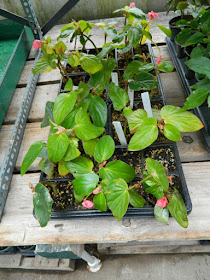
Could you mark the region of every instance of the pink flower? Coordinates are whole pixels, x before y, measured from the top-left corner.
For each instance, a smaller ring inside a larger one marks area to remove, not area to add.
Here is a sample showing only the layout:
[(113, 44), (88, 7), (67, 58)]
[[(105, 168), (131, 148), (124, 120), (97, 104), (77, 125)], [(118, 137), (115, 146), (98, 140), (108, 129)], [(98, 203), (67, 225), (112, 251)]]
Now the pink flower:
[(43, 42), (39, 40), (34, 40), (33, 42), (33, 46), (36, 50), (37, 49), (41, 48)]
[(159, 65), (161, 61), (162, 55), (160, 55), (156, 60), (156, 64)]
[(89, 200), (84, 200), (82, 203), (82, 204), (84, 207), (89, 209), (93, 207), (94, 205), (94, 203)]
[(72, 54), (70, 53), (72, 52), (68, 52), (64, 54), (69, 55)]
[(93, 194), (98, 194), (101, 190), (101, 186), (98, 186), (93, 192)]
[(157, 200), (156, 204), (160, 207), (164, 208), (165, 207), (167, 206), (168, 202), (165, 196), (164, 195), (161, 199)]
[(153, 21), (157, 16), (158, 18), (158, 14), (152, 11), (148, 13), (149, 17), (149, 21)]
[(135, 8), (135, 3), (133, 2), (130, 3), (130, 8)]

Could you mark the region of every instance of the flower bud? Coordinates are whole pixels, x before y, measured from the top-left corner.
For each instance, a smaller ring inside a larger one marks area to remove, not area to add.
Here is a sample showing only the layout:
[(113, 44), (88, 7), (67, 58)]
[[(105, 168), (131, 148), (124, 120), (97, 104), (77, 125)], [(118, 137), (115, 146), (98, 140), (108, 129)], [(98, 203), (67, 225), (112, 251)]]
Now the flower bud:
[(82, 204), (84, 207), (89, 209), (93, 207), (94, 205), (94, 203), (89, 200), (84, 200), (82, 203)]
[(36, 50), (37, 49), (41, 48), (43, 42), (39, 40), (34, 40), (33, 42), (33, 46)]
[(161, 199), (157, 200), (156, 204), (160, 207), (163, 208), (167, 206), (168, 202), (165, 196), (164, 195)]
[(149, 17), (149, 21), (151, 22), (152, 21), (157, 17), (158, 17), (158, 14), (152, 11), (148, 13)]

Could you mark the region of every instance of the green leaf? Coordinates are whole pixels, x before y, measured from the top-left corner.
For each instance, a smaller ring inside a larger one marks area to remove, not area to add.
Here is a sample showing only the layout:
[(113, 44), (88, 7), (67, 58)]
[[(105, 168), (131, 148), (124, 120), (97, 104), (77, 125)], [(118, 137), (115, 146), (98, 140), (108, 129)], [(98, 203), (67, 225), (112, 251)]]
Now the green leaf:
[(156, 204), (154, 208), (154, 213), (155, 217), (157, 220), (158, 221), (163, 223), (167, 225), (168, 225), (169, 213), (168, 209), (166, 208), (164, 208), (160, 207)]
[(84, 196), (80, 196), (75, 193), (75, 190), (74, 193), (74, 197), (76, 202), (78, 203), (82, 202), (82, 201), (84, 198)]
[(92, 119), (94, 123), (97, 127), (105, 127), (107, 120), (107, 106), (105, 102), (101, 97), (94, 95), (93, 95), (89, 105), (89, 112)]
[(133, 113), (133, 110), (129, 107), (125, 107), (123, 110), (123, 112), (126, 118), (129, 118), (127, 117)]
[(160, 63), (160, 64), (156, 66), (156, 69), (162, 72), (172, 72), (174, 69), (173, 65), (169, 62), (164, 62)]
[(180, 43), (184, 43), (189, 37), (190, 39), (191, 34), (192, 36), (192, 31), (189, 29), (182, 29), (180, 33), (177, 35), (176, 40), (176, 41)]
[(59, 37), (61, 38), (65, 38), (71, 35), (78, 27), (76, 25), (75, 27), (73, 23), (71, 23), (67, 25), (62, 28), (60, 32), (61, 32)]
[(81, 99), (80, 100), (84, 99), (89, 95), (90, 91), (90, 89), (88, 85), (80, 81), (78, 89), (82, 91), (78, 93), (77, 96), (77, 100)]
[(66, 152), (69, 144), (69, 140), (66, 134), (62, 133), (58, 134), (56, 134), (49, 136), (47, 143), (48, 152), (48, 156), (49, 160), (55, 163), (60, 161), (62, 159)]
[(144, 119), (137, 131), (131, 139), (129, 144), (128, 149), (130, 151), (138, 151), (143, 149), (150, 145), (157, 139), (158, 135), (157, 121), (155, 119), (151, 118)]
[(101, 138), (96, 146), (95, 150), (94, 155), (95, 160), (99, 163), (103, 163), (101, 162), (108, 160), (113, 154), (115, 150), (115, 143), (111, 136), (107, 135)]
[(132, 7), (132, 8), (127, 9), (123, 9), (124, 12), (130, 13), (136, 18), (141, 20), (145, 20), (145, 14), (141, 9)]
[(70, 54), (68, 57), (68, 61), (70, 65), (74, 68), (76, 68), (79, 64), (80, 66), (80, 58), (77, 54), (71, 53)]
[(80, 59), (81, 67), (87, 72), (91, 74), (93, 74), (99, 71), (103, 68), (103, 66), (98, 57), (94, 56), (95, 55), (91, 55), (85, 54), (83, 53), (81, 58)]
[(51, 121), (55, 120), (53, 118), (53, 114), (54, 102), (52, 102), (48, 101), (46, 104), (45, 111), (45, 115), (43, 120), (41, 124), (41, 128), (42, 128), (46, 127), (50, 125), (50, 123), (49, 119), (53, 120)]
[(104, 58), (107, 54), (109, 54), (112, 49), (113, 51), (113, 45), (109, 45), (105, 47), (102, 49), (102, 50), (97, 56), (100, 60)]
[(209, 95), (207, 100), (208, 106), (209, 108), (210, 106), (210, 95)]
[(23, 176), (28, 169), (35, 160), (38, 157), (42, 150), (44, 146), (44, 144), (40, 141), (38, 141), (33, 144), (32, 144), (24, 158), (24, 159), (21, 166), (21, 175)]
[(83, 147), (85, 151), (86, 154), (93, 156), (95, 151), (96, 145), (97, 145), (99, 140), (96, 138), (94, 139), (92, 139), (87, 141), (83, 141)]
[(183, 108), (184, 110), (188, 110), (193, 109), (199, 106), (204, 103), (208, 96), (210, 92), (210, 90), (202, 89), (198, 89), (194, 91), (193, 91), (186, 100), (186, 101)]
[(199, 58), (194, 58), (187, 61), (185, 63), (190, 69), (194, 71), (199, 73), (204, 74), (210, 79), (210, 59), (206, 57), (201, 57)]
[(159, 29), (169, 37), (171, 38), (172, 36), (171, 30), (170, 30), (163, 26), (159, 24), (153, 23), (152, 24), (156, 25)]
[[(149, 178), (144, 184), (143, 186), (147, 193), (153, 194), (157, 199), (161, 199), (164, 196), (163, 187), (160, 186), (153, 178)], [(147, 177), (145, 176), (146, 172), (144, 172), (143, 178)]]
[(129, 203), (134, 207), (139, 208), (143, 207), (146, 202), (144, 198), (137, 194), (136, 191), (132, 190), (129, 190)]
[(54, 54), (50, 54), (52, 55), (46, 55), (42, 56), (40, 60), (38, 61), (33, 69), (33, 73), (34, 75), (39, 74), (46, 72), (50, 72), (51, 70), (56, 69), (56, 65), (55, 61), (52, 60), (56, 59), (56, 56)]
[(59, 41), (55, 46), (55, 50), (58, 55), (60, 52), (60, 50), (62, 47), (62, 51), (61, 52), (64, 53), (65, 53), (66, 47), (66, 45), (62, 42), (64, 41)]
[(164, 134), (167, 139), (174, 141), (179, 141), (181, 138), (181, 133), (175, 126), (170, 124), (166, 124), (164, 127)]
[(206, 76), (204, 79), (198, 82), (192, 86), (190, 87), (193, 89), (204, 89), (210, 91), (210, 78), (209, 80)]
[(189, 6), (189, 3), (185, 2), (186, 1), (182, 1), (177, 4), (177, 9), (181, 10), (181, 11), (185, 9)]
[(103, 212), (106, 212), (107, 210), (106, 204), (106, 200), (104, 194), (101, 192), (99, 193), (95, 196), (94, 197), (93, 202), (96, 208), (97, 209)]
[(128, 187), (126, 182), (122, 179), (114, 179), (116, 180), (111, 180), (107, 185), (105, 194), (108, 206), (117, 220), (119, 220), (124, 216), (126, 212), (128, 207), (129, 201)]
[(75, 104), (77, 97), (77, 96), (76, 92), (73, 91), (69, 94), (65, 93), (59, 94), (55, 100), (53, 112), (53, 116), (56, 124), (60, 124), (68, 115), (72, 110)]
[(133, 78), (134, 75), (138, 72), (140, 67), (143, 64), (140, 61), (136, 60), (132, 61), (131, 63), (129, 63), (124, 72), (123, 76), (124, 80), (128, 80)]
[(141, 24), (137, 23), (135, 26), (130, 28), (128, 32), (128, 40), (131, 45), (135, 48), (137, 47), (140, 41), (142, 34), (142, 29)]
[(132, 181), (135, 177), (135, 172), (134, 168), (127, 164), (119, 160), (115, 161), (113, 161), (108, 163), (105, 167), (100, 169), (99, 174), (100, 178), (109, 180), (121, 178), (128, 182)]
[(66, 169), (65, 164), (65, 163), (62, 159), (58, 164), (58, 171), (61, 176), (65, 176), (70, 172)]
[[(141, 90), (139, 89), (150, 90), (152, 88), (154, 81), (155, 77), (151, 74), (146, 72), (141, 72), (137, 74), (134, 81), (131, 81), (129, 85), (130, 89), (135, 90)], [(156, 80), (155, 87), (157, 87), (157, 82)]]
[(178, 190), (175, 189), (173, 193), (169, 203), (167, 206), (171, 214), (175, 219), (183, 228), (187, 228), (188, 226), (188, 224), (187, 211), (182, 198), (178, 191)]
[(88, 113), (84, 111), (79, 111), (76, 115), (75, 119), (76, 123), (75, 130), (76, 136), (80, 139), (86, 141), (91, 139), (96, 138), (101, 135), (104, 131), (105, 129), (102, 127), (97, 127), (92, 124), (89, 117)]
[(47, 159), (43, 159), (39, 162), (39, 166), (42, 171), (46, 174), (48, 175), (48, 179), (51, 179), (52, 175), (53, 177), (54, 171), (54, 166), (55, 166), (52, 162)]
[(158, 162), (150, 158), (147, 158), (146, 161), (146, 165), (148, 173), (153, 176), (153, 179), (159, 184), (163, 191), (167, 191), (169, 186), (169, 182), (166, 176), (166, 173), (162, 165)]
[(203, 41), (204, 36), (201, 32), (197, 32), (195, 33), (191, 36), (185, 41), (185, 46), (188, 46), (193, 45), (199, 43)]
[(195, 115), (182, 109), (181, 108), (169, 105), (165, 106), (161, 109), (161, 115), (162, 119), (164, 119), (165, 124), (169, 124), (173, 125), (182, 132), (191, 132), (196, 131), (204, 127), (203, 126), (203, 125), (199, 119)]
[(67, 82), (64, 88), (64, 91), (71, 91), (73, 87), (73, 83), (71, 77)]
[(137, 130), (144, 120), (148, 118), (147, 115), (146, 111), (143, 110), (143, 109), (139, 109), (135, 111), (127, 117), (130, 131), (133, 132)]
[(75, 179), (76, 178), (84, 174), (91, 173), (92, 173), (93, 163), (91, 160), (81, 156), (80, 156), (75, 159), (71, 161), (65, 162), (65, 165), (67, 169), (70, 173), (74, 175)]
[(79, 139), (73, 138), (71, 138), (69, 144), (69, 145), (65, 154), (63, 158), (64, 161), (69, 161), (74, 159), (80, 156), (81, 153), (80, 152), (78, 149), (78, 143)]
[(35, 215), (41, 227), (45, 227), (50, 219), (51, 215), (51, 212), (53, 201), (51, 197), (47, 188), (43, 185), (39, 183), (39, 184), (36, 185), (35, 189), (35, 193), (33, 196), (33, 203), (34, 207)]
[(113, 104), (115, 110), (119, 111), (123, 109), (125, 107), (129, 100), (128, 93), (118, 86), (117, 86), (112, 82), (111, 82), (108, 89), (110, 99), (112, 100)]
[(119, 48), (118, 51), (120, 53), (125, 53), (129, 51), (132, 47), (132, 46), (133, 45), (129, 44), (127, 45), (123, 48)]
[(75, 193), (80, 196), (85, 196), (91, 193), (95, 189), (97, 184), (98, 184), (99, 180), (99, 176), (94, 173), (88, 173), (90, 174), (85, 174), (80, 176), (72, 181), (72, 185), (73, 183)]

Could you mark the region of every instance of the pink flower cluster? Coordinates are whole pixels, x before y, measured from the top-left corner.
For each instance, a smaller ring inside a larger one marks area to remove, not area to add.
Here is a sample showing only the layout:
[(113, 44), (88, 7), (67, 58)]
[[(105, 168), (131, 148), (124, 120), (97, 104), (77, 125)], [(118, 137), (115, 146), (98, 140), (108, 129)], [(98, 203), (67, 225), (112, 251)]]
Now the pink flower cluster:
[(156, 64), (159, 65), (161, 61), (162, 57), (162, 55), (160, 55), (156, 60)]
[(152, 11), (148, 13), (149, 17), (149, 21), (151, 22), (152, 21), (157, 17), (158, 17), (158, 14)]
[(39, 40), (34, 40), (33, 42), (33, 46), (36, 50), (37, 49), (41, 48), (43, 42)]
[(135, 8), (135, 3), (133, 2), (130, 3), (130, 8)]
[(93, 207), (94, 205), (94, 203), (89, 200), (84, 200), (82, 203), (82, 204), (84, 207), (89, 209)]
[(167, 206), (168, 202), (165, 196), (164, 195), (161, 199), (157, 200), (156, 204), (160, 207), (163, 208)]

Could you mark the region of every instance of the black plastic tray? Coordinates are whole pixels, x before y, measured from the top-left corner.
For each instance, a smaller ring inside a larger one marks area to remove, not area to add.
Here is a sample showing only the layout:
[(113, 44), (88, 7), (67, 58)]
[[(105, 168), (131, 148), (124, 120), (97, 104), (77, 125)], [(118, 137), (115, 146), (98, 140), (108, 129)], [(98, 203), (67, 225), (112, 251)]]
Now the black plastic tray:
[[(186, 57), (179, 59), (177, 56), (175, 42), (172, 42), (167, 36), (166, 41), (167, 45), (175, 67), (178, 73), (180, 79), (184, 88), (185, 93), (187, 97), (194, 91), (191, 88), (191, 86), (198, 82), (194, 79), (188, 80), (185, 76), (185, 65)], [(195, 115), (200, 118), (203, 123), (204, 127), (201, 131), (205, 142), (206, 147), (210, 152), (210, 110), (208, 107), (207, 103), (205, 103), (200, 106), (196, 108), (193, 110)]]

